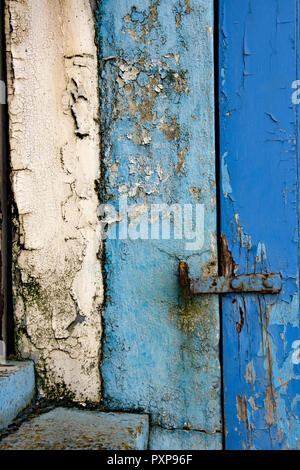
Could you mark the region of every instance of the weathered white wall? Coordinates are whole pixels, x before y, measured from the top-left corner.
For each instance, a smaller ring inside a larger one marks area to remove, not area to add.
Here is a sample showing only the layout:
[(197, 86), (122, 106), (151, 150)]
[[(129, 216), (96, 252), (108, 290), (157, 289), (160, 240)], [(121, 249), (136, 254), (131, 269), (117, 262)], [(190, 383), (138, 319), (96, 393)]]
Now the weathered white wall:
[(101, 332), (101, 315), (102, 291), (101, 264), (97, 255), (101, 251), (96, 212), (98, 201), (94, 182), (99, 178), (99, 133), (97, 71), (97, 52), (94, 40), (94, 19), (89, 0), (7, 0), (6, 5), (6, 26), (9, 82), (9, 103), (12, 186), (15, 201), (14, 222), (16, 231), (14, 239), (14, 297), (18, 352), (22, 357), (34, 359), (37, 365), (39, 391), (49, 397), (65, 397), (81, 401), (98, 401), (100, 396), (99, 355)]

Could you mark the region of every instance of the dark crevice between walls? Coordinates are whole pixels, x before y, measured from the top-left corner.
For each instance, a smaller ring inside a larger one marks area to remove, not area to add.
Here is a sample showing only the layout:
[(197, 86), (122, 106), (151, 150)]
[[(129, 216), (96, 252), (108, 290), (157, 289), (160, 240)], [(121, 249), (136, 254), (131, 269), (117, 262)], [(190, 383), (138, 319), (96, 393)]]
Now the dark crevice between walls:
[[(104, 163), (103, 128), (101, 101), (101, 91), (100, 78), (103, 67), (101, 44), (99, 33), (99, 28), (97, 31), (97, 25), (101, 23), (101, 8), (102, 0), (90, 0), (90, 4), (94, 14), (95, 28), (95, 39), (98, 55), (98, 62), (99, 84), (98, 90), (99, 96), (99, 111), (100, 133), (100, 145), (99, 160), (100, 174), (99, 178), (95, 183), (95, 188), (98, 198), (99, 204), (102, 204), (106, 202), (106, 194), (105, 183), (106, 167)], [(107, 289), (107, 273), (106, 266), (107, 262), (106, 251), (106, 244), (104, 239), (98, 253), (98, 258), (102, 268), (103, 290), (103, 299), (101, 317), (102, 332), (101, 341), (101, 346), (99, 352), (99, 366), (101, 381), (101, 388), (100, 409), (105, 411), (105, 406), (103, 402), (105, 384), (102, 375), (102, 356), (106, 330), (103, 313), (107, 305), (108, 300)]]
[(90, 2), (91, 8), (94, 13), (97, 11), (98, 5), (98, 1), (96, 0), (90, 0)]
[[(14, 327), (12, 297), (11, 253), (12, 240), (11, 225), (11, 197), (10, 174), (9, 148), (8, 115), (8, 108), (7, 104), (0, 104), (0, 173), (0, 181), (1, 187), (0, 191), (1, 197), (1, 218), (0, 222), (1, 226), (1, 251), (0, 262), (1, 266), (0, 273), (0, 338), (6, 342), (7, 352), (7, 356), (15, 354), (14, 339)], [(6, 78), (6, 58), (5, 35), (5, 17), (4, 13), (5, 7), (5, 3), (3, 0), (0, 5), (0, 77), (2, 90), (7, 81)]]
[[(222, 249), (221, 216), (221, 197), (220, 193), (221, 183), (221, 171), (220, 140), (220, 120), (219, 89), (219, 43), (220, 39), (219, 10), (219, 0), (214, 0), (214, 85), (215, 107), (215, 154), (216, 176), (216, 190), (217, 212), (217, 239), (218, 261), (218, 272), (219, 276), (226, 275), (223, 271), (222, 266), (222, 262), (223, 256)], [(221, 403), (222, 425), (222, 437), (223, 449), (225, 449), (225, 426), (224, 403), (224, 386), (223, 363), (223, 341), (222, 318), (222, 297), (219, 295), (220, 327), (220, 340), (219, 351), (221, 371)]]

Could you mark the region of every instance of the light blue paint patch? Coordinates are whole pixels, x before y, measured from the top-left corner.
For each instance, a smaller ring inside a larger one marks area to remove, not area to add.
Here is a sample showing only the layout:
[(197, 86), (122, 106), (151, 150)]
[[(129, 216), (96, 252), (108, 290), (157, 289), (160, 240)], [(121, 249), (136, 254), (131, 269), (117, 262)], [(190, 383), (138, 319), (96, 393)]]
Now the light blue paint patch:
[(228, 154), (228, 152), (225, 152), (222, 157), (222, 187), (224, 196), (232, 193), (232, 188), (230, 182), (230, 177), (227, 165), (225, 160)]
[(7, 366), (0, 366), (0, 430), (6, 428), (22, 410), (31, 403), (35, 395), (35, 383), (34, 366), (32, 362), (11, 362), (9, 361)]
[(158, 427), (152, 427), (150, 434), (150, 450), (222, 450), (222, 433), (216, 433), (211, 435), (195, 431), (181, 430), (169, 430)]
[(222, 86), (225, 85), (225, 79), (226, 77), (225, 68), (221, 68), (221, 72)]
[(262, 262), (267, 259), (267, 254), (265, 244), (261, 242), (259, 242), (257, 246), (257, 253), (256, 255), (258, 259)]

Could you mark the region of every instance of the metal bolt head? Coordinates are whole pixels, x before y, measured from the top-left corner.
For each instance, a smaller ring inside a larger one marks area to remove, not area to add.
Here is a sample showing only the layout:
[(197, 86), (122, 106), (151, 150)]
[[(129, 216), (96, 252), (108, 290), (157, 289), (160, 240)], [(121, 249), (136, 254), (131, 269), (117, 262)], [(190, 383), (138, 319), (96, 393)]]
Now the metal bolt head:
[(241, 280), (237, 279), (233, 279), (231, 282), (231, 285), (232, 289), (239, 290), (243, 288), (243, 282)]
[(268, 278), (264, 280), (263, 283), (264, 287), (268, 289), (269, 289), (273, 288), (274, 284), (274, 283), (273, 279)]

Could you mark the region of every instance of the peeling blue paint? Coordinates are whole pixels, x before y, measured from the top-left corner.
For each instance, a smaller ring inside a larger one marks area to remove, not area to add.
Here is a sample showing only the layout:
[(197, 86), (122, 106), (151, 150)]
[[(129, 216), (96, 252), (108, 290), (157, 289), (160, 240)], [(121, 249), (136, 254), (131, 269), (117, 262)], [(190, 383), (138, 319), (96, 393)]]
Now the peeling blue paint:
[[(178, 260), (188, 260), (191, 275), (196, 276), (202, 270), (213, 275), (217, 273), (216, 233), (213, 69), (213, 2), (205, 0), (170, 0), (103, 0), (98, 13), (98, 41), (100, 49), (101, 78), (100, 87), (103, 135), (106, 199), (117, 208), (120, 195), (126, 196), (129, 204), (192, 204), (201, 203), (205, 205), (205, 241), (201, 251), (188, 251), (184, 240), (133, 240), (107, 239), (106, 246), (107, 304), (104, 313), (104, 334), (102, 371), (105, 407), (112, 410), (142, 410), (151, 414), (151, 423), (170, 429), (203, 430), (209, 434), (205, 441), (221, 442), (221, 435), (209, 437), (221, 427), (218, 296), (205, 296), (193, 300), (181, 298), (178, 281)], [(166, 434), (165, 445), (172, 449), (172, 434)], [(175, 442), (187, 435), (179, 433)], [(140, 220), (130, 222), (137, 227)], [(116, 227), (112, 224), (110, 228), (111, 234)]]
[[(299, 217), (298, 152), (298, 123), (297, 110), (291, 100), (291, 83), (297, 78), (298, 70), (296, 55), (299, 42), (299, 2), (292, 0), (273, 0), (262, 2), (231, 0), (220, 0), (220, 131), (221, 155), (228, 153), (226, 160), (227, 168), (222, 167), (222, 180), (227, 184), (229, 172), (233, 199), (221, 196), (221, 229), (228, 241), (228, 247), (237, 266), (237, 274), (257, 272), (281, 272), (283, 279), (283, 292), (277, 296), (229, 295), (223, 298), (224, 391), (225, 395), (226, 444), (228, 449), (298, 449), (300, 432), (299, 393), (300, 366), (292, 362), (293, 342), (299, 339), (299, 307), (298, 284), (299, 262), (298, 222)], [(240, 237), (241, 231), (251, 237), (251, 244)]]

